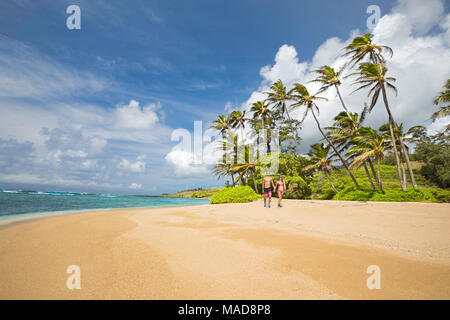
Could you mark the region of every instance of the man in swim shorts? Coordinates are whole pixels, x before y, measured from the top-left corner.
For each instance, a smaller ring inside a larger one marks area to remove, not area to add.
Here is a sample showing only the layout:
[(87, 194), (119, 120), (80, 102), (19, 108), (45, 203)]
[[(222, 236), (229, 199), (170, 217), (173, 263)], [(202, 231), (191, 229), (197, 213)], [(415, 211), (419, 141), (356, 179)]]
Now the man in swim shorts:
[(270, 176), (266, 175), (263, 179), (262, 182), (262, 186), (264, 194), (264, 207), (266, 207), (266, 202), (267, 198), (269, 199), (268, 202), (268, 208), (270, 208), (271, 204), (272, 190), (275, 189), (273, 180)]

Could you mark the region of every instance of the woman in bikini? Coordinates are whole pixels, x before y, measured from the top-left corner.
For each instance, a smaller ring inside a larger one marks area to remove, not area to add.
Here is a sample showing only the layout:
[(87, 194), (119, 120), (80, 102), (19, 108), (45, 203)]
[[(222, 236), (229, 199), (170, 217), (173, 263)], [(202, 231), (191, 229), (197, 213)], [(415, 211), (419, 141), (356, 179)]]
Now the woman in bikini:
[(283, 195), (286, 189), (286, 185), (284, 181), (282, 176), (280, 174), (278, 181), (277, 180), (278, 202), (278, 207), (282, 207), (281, 203)]

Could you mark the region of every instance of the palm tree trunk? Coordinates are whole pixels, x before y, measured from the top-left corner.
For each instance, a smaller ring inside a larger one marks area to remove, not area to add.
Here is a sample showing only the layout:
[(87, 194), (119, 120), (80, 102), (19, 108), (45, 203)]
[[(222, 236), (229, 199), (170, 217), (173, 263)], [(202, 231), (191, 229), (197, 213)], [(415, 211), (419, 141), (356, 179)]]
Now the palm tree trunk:
[(363, 164), (367, 177), (368, 175), (369, 181), (373, 190), (377, 190), (376, 189), (374, 185), (369, 171), (367, 167), (366, 163)]
[(395, 136), (393, 131), (393, 127), (395, 124), (389, 107), (387, 98), (385, 90), (384, 84), (382, 84), (382, 90), (384, 103), (388, 114), (389, 120), (389, 128), (393, 146), (393, 150), (396, 162), (399, 181), (403, 191), (407, 190), (406, 189), (406, 186), (403, 184), (399, 158), (398, 153), (398, 149), (397, 149)]
[(260, 194), (259, 193), (259, 192), (256, 181), (255, 177), (255, 173), (256, 172), (252, 171), (252, 176), (253, 180), (256, 193)]
[[(370, 157), (369, 159), (369, 165), (370, 167), (375, 180), (377, 180), (377, 176), (374, 168), (373, 163)], [(378, 185), (378, 182), (377, 183)]]
[(291, 130), (294, 137), (295, 147), (296, 145), (295, 150), (296, 154), (298, 154), (298, 146), (297, 135), (292, 124), (292, 123), (288, 110), (284, 103), (284, 109), (286, 113), (287, 117), (288, 118)]
[(343, 107), (343, 108), (347, 114), (347, 115), (351, 120), (351, 116), (347, 108), (346, 107), (339, 90), (337, 84), (335, 84), (335, 87), (339, 98)]
[[(404, 144), (403, 139), (399, 133), (399, 138), (401, 149), (403, 150), (405, 157), (406, 162), (411, 180), (412, 183), (414, 188), (417, 188), (417, 184), (415, 180), (415, 179), (410, 162), (408, 151), (406, 148), (406, 146)], [(398, 130), (398, 128), (394, 121), (395, 128)]]
[(234, 187), (235, 186), (234, 175), (235, 174), (231, 174), (232, 180), (232, 186)]
[(267, 153), (271, 153), (270, 141), (269, 137), (268, 130), (265, 130), (265, 122), (263, 117), (262, 119), (262, 125), (263, 123), (262, 129), (265, 134), (265, 138), (264, 136), (265, 140), (266, 138)]
[(377, 167), (378, 173), (377, 178), (379, 187), (383, 194), (385, 194), (385, 192), (382, 186), (381, 174), (380, 167), (380, 158), (377, 158)]
[(338, 192), (335, 187), (333, 183), (329, 174), (328, 170), (325, 168), (324, 170), (327, 177), (332, 187), (332, 188), (337, 195)]
[(405, 186), (406, 188), (407, 186), (407, 179), (405, 170), (402, 158), (402, 153), (400, 149), (399, 152), (400, 165), (402, 172), (402, 176), (403, 182)]
[(351, 172), (346, 162), (337, 150), (334, 145), (325, 134), (321, 128), (317, 118), (312, 108), (311, 111), (316, 122), (317, 126), (319, 130), (323, 136), (327, 141), (334, 151), (341, 161), (342, 163), (345, 167), (349, 175), (353, 181), (358, 190), (362, 190), (361, 189), (355, 178)]

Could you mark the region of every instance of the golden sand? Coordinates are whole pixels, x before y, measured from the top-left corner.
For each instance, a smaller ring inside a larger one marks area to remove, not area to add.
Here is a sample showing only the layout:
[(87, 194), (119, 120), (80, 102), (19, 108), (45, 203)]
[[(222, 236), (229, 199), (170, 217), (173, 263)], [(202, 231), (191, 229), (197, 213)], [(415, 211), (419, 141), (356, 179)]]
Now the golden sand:
[[(124, 209), (74, 214), (7, 225), (0, 229), (0, 299), (285, 299), (450, 299), (450, 205), (417, 203), (374, 203), (331, 201), (293, 201), (286, 201), (283, 208), (263, 209), (261, 201), (248, 204), (234, 204), (152, 209)], [(65, 284), (69, 275), (65, 272), (69, 265), (78, 265), (81, 271), (81, 289), (69, 290)], [(369, 275), (365, 272), (370, 265), (380, 266), (381, 274), (381, 289), (369, 290), (365, 284)]]

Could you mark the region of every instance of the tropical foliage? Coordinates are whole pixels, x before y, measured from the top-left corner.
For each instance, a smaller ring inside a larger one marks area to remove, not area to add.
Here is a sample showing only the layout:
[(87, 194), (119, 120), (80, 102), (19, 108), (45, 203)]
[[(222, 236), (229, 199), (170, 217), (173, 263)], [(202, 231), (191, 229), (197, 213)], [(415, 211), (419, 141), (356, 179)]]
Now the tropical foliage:
[[(343, 66), (336, 69), (332, 66), (326, 65), (313, 69), (315, 77), (311, 82), (320, 84), (318, 92), (311, 92), (304, 84), (296, 83), (289, 89), (280, 79), (272, 84), (264, 99), (226, 115), (220, 115), (212, 124), (218, 135), (218, 149), (223, 151), (222, 161), (217, 163), (213, 172), (219, 179), (231, 177), (231, 184), (250, 187), (258, 194), (261, 190), (261, 179), (267, 166), (274, 157), (278, 158), (278, 174), (283, 175), (287, 186), (286, 197), (302, 199), (312, 198), (327, 199), (387, 201), (446, 201), (448, 194), (446, 190), (432, 189), (436, 185), (447, 189), (450, 185), (449, 124), (442, 132), (428, 137), (426, 128), (420, 124), (407, 129), (394, 119), (389, 99), (390, 92), (397, 94), (396, 79), (390, 75), (386, 63), (393, 54), (392, 48), (374, 43), (370, 34), (356, 37), (345, 49), (343, 55), (347, 60)], [(334, 117), (334, 124), (324, 128), (318, 118), (322, 103), (327, 100), (323, 95), (331, 90), (338, 96), (343, 110)], [(303, 122), (308, 116), (312, 118), (323, 139), (311, 146), (307, 156), (300, 156), (299, 147)], [(356, 89), (348, 94), (358, 91), (366, 91), (369, 102), (361, 101), (358, 112), (351, 112), (341, 91), (341, 84), (351, 77)], [(439, 109), (432, 114), (432, 120), (449, 116), (450, 78), (433, 102)], [(377, 105), (385, 108), (387, 122), (378, 129), (363, 124)], [(239, 193), (237, 188), (225, 188), (222, 194), (230, 195)], [(292, 118), (293, 111), (297, 114), (297, 110), (302, 112), (299, 119)], [(416, 154), (410, 153), (415, 145)], [(227, 201), (234, 202), (231, 196)], [(257, 148), (253, 148), (255, 140)]]
[(238, 186), (233, 188), (226, 188), (220, 191), (213, 196), (211, 200), (211, 204), (232, 203), (240, 203), (251, 202), (262, 197), (256, 193), (253, 189), (248, 186)]

